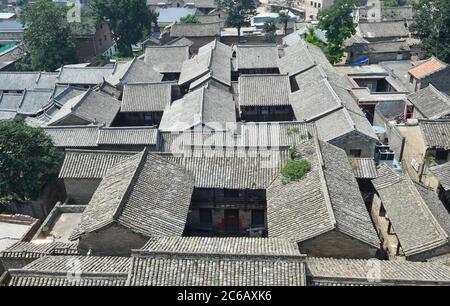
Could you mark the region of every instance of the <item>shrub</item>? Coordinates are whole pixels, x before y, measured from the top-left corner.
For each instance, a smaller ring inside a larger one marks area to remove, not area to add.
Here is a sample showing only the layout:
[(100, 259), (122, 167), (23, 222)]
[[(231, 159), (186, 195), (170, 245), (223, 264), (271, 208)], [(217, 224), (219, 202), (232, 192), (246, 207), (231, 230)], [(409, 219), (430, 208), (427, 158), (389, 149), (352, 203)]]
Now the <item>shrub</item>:
[(291, 181), (295, 181), (301, 178), (311, 170), (311, 163), (307, 160), (304, 159), (300, 160), (292, 160), (288, 161), (286, 165), (283, 168), (281, 172), (284, 177), (288, 180)]

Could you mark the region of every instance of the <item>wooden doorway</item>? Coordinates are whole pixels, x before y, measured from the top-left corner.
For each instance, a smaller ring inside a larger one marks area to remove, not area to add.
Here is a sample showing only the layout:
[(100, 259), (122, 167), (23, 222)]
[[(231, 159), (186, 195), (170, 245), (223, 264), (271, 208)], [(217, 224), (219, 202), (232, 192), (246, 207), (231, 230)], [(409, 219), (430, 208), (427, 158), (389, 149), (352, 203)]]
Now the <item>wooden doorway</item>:
[(238, 234), (239, 232), (239, 210), (235, 209), (226, 209), (224, 212), (225, 225), (225, 229), (228, 234)]

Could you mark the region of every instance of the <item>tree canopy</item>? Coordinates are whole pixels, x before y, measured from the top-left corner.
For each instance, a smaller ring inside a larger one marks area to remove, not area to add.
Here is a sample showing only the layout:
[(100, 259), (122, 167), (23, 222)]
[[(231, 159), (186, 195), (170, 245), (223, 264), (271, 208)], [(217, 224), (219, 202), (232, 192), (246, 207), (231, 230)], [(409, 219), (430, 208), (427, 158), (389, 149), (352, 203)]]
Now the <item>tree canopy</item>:
[(24, 41), (31, 55), (28, 62), (24, 64), (26, 70), (36, 70), (53, 71), (65, 64), (77, 63), (76, 54), (76, 48), (75, 39), (69, 27), (66, 15), (69, 7), (55, 5), (51, 0), (42, 0), (35, 3), (31, 3), (27, 4), (20, 14), (21, 21), (28, 26), (24, 33)]
[(250, 24), (250, 18), (256, 14), (256, 9), (254, 0), (218, 0), (218, 7), (226, 13), (227, 13), (227, 17), (226, 22), (228, 26), (236, 28), (238, 32), (238, 41), (240, 41), (241, 32), (241, 28), (246, 25)]
[(152, 24), (157, 24), (157, 19), (159, 14), (148, 8), (146, 4), (146, 0), (92, 0), (91, 4), (91, 8), (98, 20), (106, 20), (109, 22), (114, 39), (115, 38), (119, 52), (123, 56), (132, 56), (132, 45), (138, 42), (145, 35), (151, 32)]
[(319, 24), (319, 28), (325, 30), (328, 43), (327, 47), (325, 49), (325, 53), (330, 61), (333, 63), (339, 62), (343, 56), (344, 52), (342, 46), (344, 41), (356, 33), (355, 26), (353, 22), (352, 12), (354, 7), (358, 2), (358, 0), (337, 0), (329, 9), (322, 11), (319, 15), (320, 20)]
[(57, 177), (57, 169), (62, 159), (62, 154), (54, 147), (51, 139), (45, 133), (42, 129), (38, 129), (27, 126), (22, 120), (0, 120), (0, 204), (7, 204), (11, 199), (22, 200), (36, 199), (45, 185)]
[(284, 27), (284, 34), (286, 35), (288, 25), (289, 19), (290, 21), (290, 17), (288, 13), (289, 12), (283, 11), (279, 11), (279, 19), (280, 23), (282, 23)]
[(180, 18), (180, 22), (183, 23), (199, 23), (199, 19), (198, 16), (193, 15), (189, 14), (185, 16)]
[(428, 57), (432, 55), (450, 64), (450, 1), (446, 0), (419, 0), (415, 7), (415, 11), (414, 20), (411, 28), (421, 40), (421, 48), (424, 53), (424, 55)]
[(275, 32), (276, 34), (276, 28), (275, 22), (271, 19), (264, 23), (264, 35), (263, 42), (268, 43), (275, 43), (276, 41)]

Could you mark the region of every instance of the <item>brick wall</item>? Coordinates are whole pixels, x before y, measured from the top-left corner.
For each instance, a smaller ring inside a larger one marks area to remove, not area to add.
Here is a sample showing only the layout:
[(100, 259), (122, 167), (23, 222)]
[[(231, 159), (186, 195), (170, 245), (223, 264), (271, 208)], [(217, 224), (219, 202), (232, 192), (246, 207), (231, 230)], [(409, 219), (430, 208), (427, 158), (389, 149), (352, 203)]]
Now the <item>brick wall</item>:
[(374, 258), (378, 250), (379, 249), (357, 240), (335, 230), (333, 230), (306, 241), (299, 243), (300, 252), (309, 256), (318, 257), (348, 258), (355, 259), (365, 259)]

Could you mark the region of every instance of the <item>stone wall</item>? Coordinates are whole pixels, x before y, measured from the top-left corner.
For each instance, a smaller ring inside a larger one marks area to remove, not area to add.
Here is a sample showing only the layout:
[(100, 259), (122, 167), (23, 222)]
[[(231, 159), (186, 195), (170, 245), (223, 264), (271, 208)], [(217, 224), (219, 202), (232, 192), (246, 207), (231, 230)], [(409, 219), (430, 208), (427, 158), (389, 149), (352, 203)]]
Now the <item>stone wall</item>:
[(335, 230), (333, 230), (306, 241), (299, 243), (300, 252), (309, 256), (318, 257), (348, 258), (355, 259), (366, 259), (373, 258), (377, 255), (378, 248), (371, 246)]
[(361, 157), (374, 157), (375, 149), (377, 140), (371, 138), (355, 131), (347, 134), (341, 137), (334, 139), (328, 142), (346, 151), (347, 155), (351, 155), (349, 150), (361, 150)]
[(71, 179), (65, 178), (64, 182), (67, 194), (70, 199), (71, 203), (78, 204), (85, 204), (89, 203), (89, 202), (101, 181), (101, 179)]
[(144, 246), (149, 238), (134, 232), (122, 226), (114, 224), (107, 227), (91, 233), (88, 233), (82, 236), (79, 242), (79, 248), (83, 253), (92, 250), (93, 255), (116, 256), (129, 256), (132, 249), (138, 249)]

